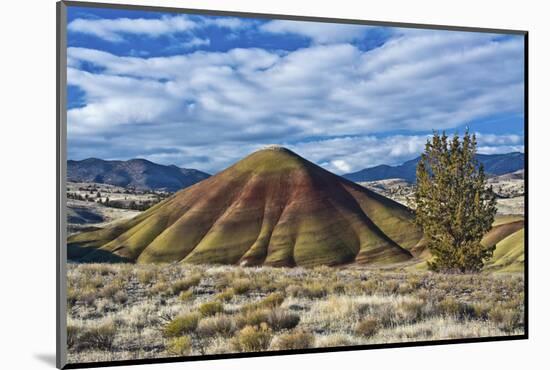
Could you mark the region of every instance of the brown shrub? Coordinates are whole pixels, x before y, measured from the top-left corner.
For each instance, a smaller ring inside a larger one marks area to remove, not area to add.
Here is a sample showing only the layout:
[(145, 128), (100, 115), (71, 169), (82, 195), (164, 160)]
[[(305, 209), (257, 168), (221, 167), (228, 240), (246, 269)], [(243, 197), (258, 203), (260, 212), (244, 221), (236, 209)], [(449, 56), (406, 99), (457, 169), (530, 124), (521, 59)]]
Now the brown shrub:
[(300, 331), (296, 331), (294, 332), (282, 334), (275, 339), (273, 347), (278, 350), (290, 350), (310, 348), (314, 346), (315, 340), (314, 335), (308, 332)]
[(96, 327), (94, 327), (83, 329), (78, 337), (78, 350), (91, 349), (110, 350), (112, 347), (116, 332), (116, 327), (114, 322), (107, 322)]
[(405, 300), (400, 302), (397, 306), (396, 313), (398, 320), (409, 323), (413, 323), (419, 320), (422, 316), (422, 311), (426, 303), (422, 301), (410, 300)]
[(197, 333), (202, 336), (207, 337), (212, 337), (217, 336), (228, 337), (232, 335), (236, 330), (236, 326), (233, 318), (224, 314), (206, 318), (200, 321), (197, 328)]
[(509, 333), (522, 326), (522, 322), (520, 314), (517, 310), (511, 308), (507, 308), (502, 305), (494, 306), (488, 313), (489, 320), (495, 323), (499, 329)]
[(261, 309), (256, 309), (254, 310), (247, 310), (236, 316), (236, 324), (238, 328), (242, 328), (246, 326), (257, 326), (263, 323), (267, 323), (268, 319), (269, 310)]
[(355, 332), (357, 335), (369, 338), (375, 335), (378, 331), (380, 327), (380, 325), (379, 321), (375, 318), (370, 317), (372, 318), (367, 318), (357, 323), (355, 328)]

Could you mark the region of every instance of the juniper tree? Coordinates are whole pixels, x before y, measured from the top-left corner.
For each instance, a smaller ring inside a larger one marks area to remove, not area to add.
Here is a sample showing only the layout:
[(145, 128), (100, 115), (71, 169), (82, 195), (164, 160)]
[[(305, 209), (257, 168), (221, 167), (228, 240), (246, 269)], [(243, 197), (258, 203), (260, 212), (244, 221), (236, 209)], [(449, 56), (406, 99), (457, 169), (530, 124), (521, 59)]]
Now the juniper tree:
[(415, 221), (422, 229), (433, 258), (429, 263), (430, 270), (448, 272), (456, 271), (465, 272), (477, 272), (482, 268), (484, 263), (492, 256), (495, 245), (485, 246), (481, 244), (482, 237), (492, 226), (496, 212), (496, 197), (491, 188), (487, 186), (483, 167), (476, 159), (477, 144), (475, 135), (471, 135), (466, 131), (461, 141), (457, 133), (451, 139), (444, 133), (434, 132), (432, 139), (428, 139), (416, 171), (417, 183), (415, 195), (416, 211)]

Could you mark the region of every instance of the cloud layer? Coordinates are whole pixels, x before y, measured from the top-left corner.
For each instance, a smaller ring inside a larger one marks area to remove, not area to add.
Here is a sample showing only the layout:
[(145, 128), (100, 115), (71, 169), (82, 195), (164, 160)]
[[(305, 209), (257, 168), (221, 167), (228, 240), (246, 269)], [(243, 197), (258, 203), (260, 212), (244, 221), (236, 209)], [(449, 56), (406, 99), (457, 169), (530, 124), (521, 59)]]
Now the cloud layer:
[[(78, 157), (97, 156), (106, 158), (139, 157), (215, 172), (252, 151), (270, 143), (283, 144), (332, 171), (343, 173), (382, 163), (393, 164), (419, 154), (431, 129), (454, 129), (494, 115), (521, 115), (523, 111), (523, 43), (520, 37), (498, 38), (489, 34), (440, 31), (392, 30), (390, 38), (379, 47), (364, 50), (372, 27), (304, 22), (274, 21), (257, 25), (258, 31), (285, 38), (290, 33), (310, 39), (309, 46), (295, 50), (269, 47), (235, 48), (223, 52), (206, 49), (174, 56), (130, 57), (84, 47), (71, 47), (68, 51), (68, 82), (84, 94), (85, 104), (68, 111), (69, 156)], [(123, 41), (126, 34), (145, 34), (152, 37), (171, 32), (186, 32), (210, 24), (229, 30), (250, 26), (243, 21), (231, 18), (198, 19), (177, 16), (155, 19), (74, 20), (69, 25), (69, 31), (85, 32), (115, 43)], [(480, 149), (488, 153), (522, 149), (522, 135), (492, 135), (480, 134)], [(188, 47), (208, 47), (210, 40), (193, 37)]]
[(70, 22), (67, 27), (69, 32), (81, 33), (97, 37), (112, 42), (121, 42), (125, 41), (125, 36), (130, 35), (137, 35), (151, 37), (157, 37), (187, 32), (211, 26), (216, 27), (230, 29), (237, 29), (243, 27), (245, 24), (236, 18), (232, 18), (214, 17), (210, 18), (196, 17), (192, 18), (186, 15), (179, 15), (175, 16), (164, 16), (160, 18), (126, 18), (104, 19), (90, 19), (78, 18)]

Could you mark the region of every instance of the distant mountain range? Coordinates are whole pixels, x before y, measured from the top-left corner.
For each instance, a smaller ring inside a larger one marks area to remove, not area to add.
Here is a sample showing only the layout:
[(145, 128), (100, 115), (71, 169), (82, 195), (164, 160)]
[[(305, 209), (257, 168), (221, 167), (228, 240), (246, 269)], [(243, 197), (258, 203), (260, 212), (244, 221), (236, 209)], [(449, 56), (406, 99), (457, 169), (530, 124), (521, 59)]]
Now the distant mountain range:
[[(412, 183), (416, 182), (416, 167), (421, 157), (417, 157), (402, 164), (397, 166), (381, 165), (364, 169), (356, 172), (343, 175), (344, 178), (356, 182), (374, 181), (395, 178), (400, 178)], [(501, 175), (514, 172), (524, 168), (524, 153), (516, 152), (511, 153), (490, 155), (482, 154), (477, 154), (477, 159), (484, 167), (486, 173), (490, 175)]]
[(94, 158), (82, 160), (68, 160), (67, 165), (67, 177), (69, 181), (78, 182), (92, 182), (108, 184), (125, 187), (135, 187), (136, 189), (176, 191), (194, 184), (211, 176), (210, 175), (195, 169), (191, 169), (181, 168), (174, 165), (167, 166), (154, 163), (144, 159), (133, 159), (126, 161), (110, 161)]

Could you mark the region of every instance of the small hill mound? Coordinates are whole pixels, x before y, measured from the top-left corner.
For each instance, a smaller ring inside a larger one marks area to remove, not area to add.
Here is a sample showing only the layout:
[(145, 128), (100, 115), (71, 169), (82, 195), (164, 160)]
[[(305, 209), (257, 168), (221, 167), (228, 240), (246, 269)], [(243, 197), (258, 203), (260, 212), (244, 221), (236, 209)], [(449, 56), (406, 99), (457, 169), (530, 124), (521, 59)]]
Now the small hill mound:
[(77, 260), (93, 261), (108, 253), (126, 260), (140, 263), (181, 261), (193, 263), (288, 266), (338, 265), (353, 262), (375, 264), (402, 262), (412, 258), (411, 251), (421, 238), (421, 231), (413, 224), (413, 214), (406, 207), (325, 170), (285, 148), (273, 146), (254, 153), (214, 176), (181, 191), (130, 220), (102, 230), (74, 235), (69, 239), (68, 250), (70, 259), (72, 250), (78, 251)]
[(485, 269), (490, 271), (505, 272), (520, 272), (524, 271), (524, 245), (525, 231), (523, 227), (521, 229), (511, 234), (496, 244), (496, 248), (492, 258), (486, 266)]

